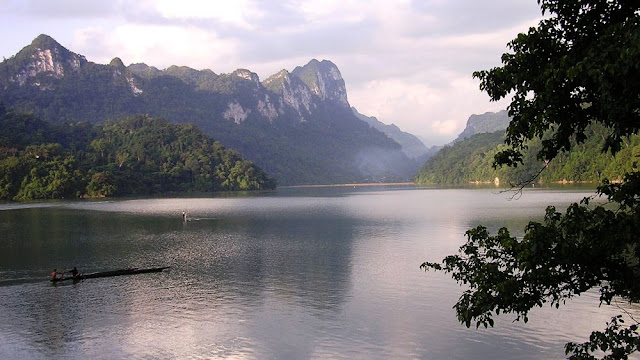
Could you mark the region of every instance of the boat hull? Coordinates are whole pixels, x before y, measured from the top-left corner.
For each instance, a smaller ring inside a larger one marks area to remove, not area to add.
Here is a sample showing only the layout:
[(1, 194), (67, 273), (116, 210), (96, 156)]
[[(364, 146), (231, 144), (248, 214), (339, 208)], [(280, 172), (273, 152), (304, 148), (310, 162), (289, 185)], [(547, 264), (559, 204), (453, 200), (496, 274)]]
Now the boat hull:
[(160, 272), (166, 269), (168, 269), (171, 267), (157, 267), (155, 268), (147, 268), (143, 269), (135, 268), (122, 269), (109, 271), (84, 274), (74, 277), (64, 277), (60, 279), (51, 279), (50, 281), (55, 283), (68, 280), (78, 280), (94, 278), (111, 277), (129, 275), (133, 275), (147, 273), (151, 273)]

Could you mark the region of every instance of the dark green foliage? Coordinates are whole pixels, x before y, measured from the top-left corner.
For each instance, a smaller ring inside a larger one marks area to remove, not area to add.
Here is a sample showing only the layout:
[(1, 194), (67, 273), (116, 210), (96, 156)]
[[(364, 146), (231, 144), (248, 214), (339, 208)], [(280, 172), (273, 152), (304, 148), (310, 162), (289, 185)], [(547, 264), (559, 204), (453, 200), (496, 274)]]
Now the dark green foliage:
[[(530, 222), (521, 240), (511, 236), (508, 229), (502, 227), (496, 235), (490, 235), (484, 226), (479, 226), (466, 232), (469, 241), (460, 248), (460, 254), (448, 256), (440, 263), (424, 262), (422, 268), (440, 270), (451, 273), (455, 280), (469, 287), (454, 306), (459, 320), (467, 326), (493, 326), (493, 314), (514, 313), (518, 320), (528, 321), (528, 313), (533, 308), (549, 304), (557, 308), (569, 298), (580, 294), (594, 287), (600, 287), (600, 301), (609, 305), (615, 297), (622, 297), (631, 302), (640, 302), (640, 284), (637, 280), (640, 276), (640, 249), (637, 245), (637, 230), (640, 223), (640, 199), (637, 195), (640, 191), (640, 172), (627, 175), (623, 184), (611, 184), (607, 182), (597, 189), (599, 194), (607, 197), (609, 204), (589, 207), (590, 199), (586, 198), (579, 204), (572, 204), (563, 215), (551, 207), (547, 208), (544, 223)], [(631, 335), (635, 337), (633, 351), (637, 350), (638, 334), (635, 330)], [(578, 349), (569, 344), (566, 349)], [(627, 357), (612, 357), (618, 359)]]
[(503, 132), (495, 132), (497, 133), (478, 134), (455, 144), (451, 146), (447, 146), (443, 148), (430, 158), (416, 176), (415, 181), (418, 185), (431, 184), (461, 184), (476, 181), (492, 181), (500, 175), (496, 170), (492, 168), (493, 157), (500, 145), (504, 140)]
[[(625, 174), (620, 184), (613, 184), (605, 179), (595, 195), (606, 197), (606, 204), (592, 205), (589, 198), (569, 207), (563, 215), (548, 207), (543, 223), (530, 222), (522, 239), (514, 238), (505, 227), (493, 236), (482, 226), (467, 231), (468, 242), (460, 248), (459, 254), (446, 257), (441, 263), (425, 262), (421, 267), (449, 272), (459, 282), (469, 286), (455, 306), (458, 319), (466, 325), (493, 326), (493, 316), (506, 311), (527, 322), (530, 309), (547, 304), (560, 308), (565, 300), (593, 288), (600, 289), (600, 300), (608, 305), (615, 297), (634, 303), (640, 302), (640, 247), (638, 235), (640, 228), (640, 172), (636, 171), (639, 149), (637, 135), (640, 125), (640, 4), (635, 1), (584, 0), (580, 1), (540, 0), (542, 9), (550, 14), (526, 34), (521, 34), (508, 45), (514, 52), (502, 55), (503, 66), (474, 74), (481, 79), (481, 86), (495, 101), (513, 92), (509, 113), (513, 118), (507, 131), (505, 148), (495, 156), (495, 163), (516, 166), (534, 154), (538, 160), (568, 163), (573, 172), (604, 179), (607, 166), (599, 163), (606, 160)], [(605, 330), (593, 332), (587, 342), (580, 344), (570, 343), (564, 348), (571, 359), (626, 359), (640, 348), (640, 337), (636, 318), (628, 326), (621, 317), (614, 317)], [(611, 150), (615, 158), (593, 158), (591, 141), (604, 151)]]
[(86, 188), (87, 195), (91, 197), (108, 197), (113, 196), (117, 194), (117, 186), (113, 178), (110, 173), (106, 172), (99, 172), (93, 174)]
[[(636, 133), (640, 122), (640, 84), (638, 80), (640, 51), (640, 19), (637, 2), (630, 1), (583, 0), (579, 1), (539, 0), (543, 10), (551, 15), (539, 23), (538, 27), (529, 29), (528, 33), (519, 35), (508, 44), (513, 51), (502, 56), (503, 66), (474, 73), (481, 81), (481, 89), (487, 92), (493, 100), (498, 100), (513, 92), (514, 97), (509, 107), (509, 115), (513, 118), (507, 130), (506, 143), (521, 151), (525, 142), (535, 137), (542, 137), (548, 130), (552, 130), (552, 136), (544, 142), (537, 156), (542, 160), (553, 159), (561, 150), (570, 150), (572, 134), (579, 144), (586, 139), (585, 131), (590, 123), (598, 122), (612, 129), (605, 141), (607, 148), (618, 150), (624, 136)], [(499, 164), (511, 164), (517, 159), (509, 155)]]
[(100, 192), (113, 191), (117, 194), (146, 194), (189, 191), (206, 192), (225, 190), (254, 190), (275, 188), (275, 183), (261, 170), (255, 167), (252, 163), (242, 159), (238, 153), (226, 149), (219, 143), (212, 140), (193, 125), (172, 125), (165, 121), (144, 116), (139, 116), (116, 122), (109, 121), (99, 128), (99, 134), (90, 144), (87, 150), (87, 157), (92, 158), (95, 169), (105, 172), (104, 176), (92, 177), (93, 184)]
[(78, 169), (77, 159), (63, 150), (60, 144), (29, 145), (22, 152), (15, 148), (0, 148), (3, 152), (0, 156), (0, 198), (5, 200), (12, 199), (18, 200), (62, 198), (74, 196), (82, 180), (83, 175)]
[(180, 79), (186, 83), (197, 86), (199, 89), (208, 90), (212, 90), (215, 82), (218, 76), (213, 71), (209, 70), (204, 70), (200, 71), (184, 66), (174, 66), (176, 65), (170, 67), (165, 70), (165, 74), (176, 77), (176, 78)]
[(599, 351), (605, 353), (610, 353), (604, 359), (623, 359), (637, 351), (640, 351), (640, 338), (637, 324), (626, 326), (625, 322), (621, 315), (618, 315), (609, 322), (605, 331), (601, 332), (598, 331), (591, 334), (589, 341), (581, 344), (571, 343), (566, 344), (565, 349), (566, 354), (573, 354), (568, 358), (571, 360), (596, 360), (597, 358), (591, 354)]
[(4, 111), (0, 111), (0, 127), (20, 130), (2, 139), (0, 158), (0, 199), (17, 200), (66, 198), (85, 195), (95, 197), (122, 195), (150, 195), (171, 192), (207, 192), (227, 190), (254, 190), (275, 188), (275, 182), (250, 162), (241, 158), (237, 152), (226, 149), (191, 125), (172, 125), (165, 121), (144, 116), (139, 116), (116, 122), (109, 121), (102, 125), (96, 125), (90, 132), (84, 124), (57, 126), (40, 121), (29, 115)]
[[(433, 184), (465, 184), (477, 182), (484, 183), (493, 182), (496, 177), (504, 184), (521, 184), (533, 178), (546, 163), (537, 159), (535, 155), (542, 147), (542, 140), (536, 139), (527, 142), (528, 151), (520, 154), (524, 160), (516, 167), (494, 167), (496, 156), (500, 156), (510, 149), (504, 143), (504, 133), (500, 131), (492, 134), (479, 134), (442, 149), (427, 161), (414, 180), (418, 185)], [(549, 161), (547, 167), (536, 180), (541, 183), (548, 183), (568, 181), (573, 182), (599, 182), (605, 179), (622, 180), (624, 174), (635, 169), (638, 164), (640, 152), (640, 137), (636, 135), (625, 138), (620, 150), (614, 155), (602, 151), (609, 130), (598, 124), (588, 126), (585, 132), (586, 138), (583, 143), (577, 144), (572, 140), (572, 152), (560, 152), (553, 160)]]

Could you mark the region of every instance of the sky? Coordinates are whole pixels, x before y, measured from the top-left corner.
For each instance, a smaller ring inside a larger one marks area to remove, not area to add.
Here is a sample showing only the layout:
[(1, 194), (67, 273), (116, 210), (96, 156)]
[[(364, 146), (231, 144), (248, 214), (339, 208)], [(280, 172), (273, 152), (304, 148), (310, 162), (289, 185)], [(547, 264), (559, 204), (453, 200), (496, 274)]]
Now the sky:
[(509, 101), (491, 102), (487, 94), (479, 91), (479, 81), (471, 76), (474, 71), (500, 66), (500, 56), (508, 50), (506, 44), (520, 33), (537, 24), (542, 15), (536, 0), (224, 0), (0, 0), (0, 28), (4, 37), (0, 42), (0, 56), (9, 59), (41, 33), (51, 36), (68, 49), (96, 63), (107, 64), (115, 57), (120, 57), (125, 64), (142, 63), (164, 69), (172, 65), (188, 66), (195, 69), (210, 69), (219, 74), (243, 68), (253, 71), (263, 80), (283, 69), (291, 70), (314, 59), (331, 61), (337, 65), (346, 84), (349, 102), (362, 114), (376, 117), (385, 124), (393, 124), (421, 138), (426, 145), (440, 145), (450, 142), (463, 130), (470, 115), (505, 109)]

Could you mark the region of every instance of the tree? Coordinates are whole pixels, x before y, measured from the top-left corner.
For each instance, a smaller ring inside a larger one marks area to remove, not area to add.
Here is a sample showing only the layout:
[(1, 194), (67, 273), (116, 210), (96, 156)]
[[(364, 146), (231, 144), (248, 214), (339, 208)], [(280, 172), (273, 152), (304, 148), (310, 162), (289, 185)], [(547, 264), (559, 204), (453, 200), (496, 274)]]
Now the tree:
[[(543, 140), (537, 155), (539, 160), (550, 162), (560, 154), (585, 141), (587, 125), (598, 122), (609, 130), (602, 151), (616, 153), (629, 135), (637, 134), (640, 127), (640, 2), (633, 0), (538, 0), (545, 18), (525, 34), (520, 34), (507, 45), (511, 51), (502, 55), (502, 66), (473, 73), (481, 81), (480, 88), (496, 101), (512, 94), (509, 112), (513, 119), (507, 130), (505, 142), (509, 147), (495, 155), (494, 166), (522, 164), (528, 141), (535, 138)], [(542, 223), (530, 222), (522, 239), (513, 238), (505, 227), (492, 236), (483, 225), (467, 231), (467, 241), (456, 255), (448, 256), (439, 263), (425, 262), (420, 268), (449, 272), (456, 281), (469, 286), (454, 306), (459, 320), (467, 326), (493, 326), (493, 315), (511, 313), (526, 323), (530, 309), (548, 304), (558, 308), (569, 298), (599, 287), (601, 303), (609, 304), (617, 296), (632, 302), (640, 302), (640, 246), (637, 234), (640, 230), (640, 173), (631, 169), (620, 184), (613, 184), (605, 179), (594, 195), (606, 198), (606, 204), (595, 205), (587, 198), (570, 206), (563, 215), (550, 206)], [(628, 326), (621, 316), (615, 316), (604, 331), (593, 332), (589, 340), (582, 344), (568, 343), (564, 349), (571, 359), (594, 359), (601, 354), (606, 359), (624, 359), (640, 349), (640, 336), (636, 319)]]
[(140, 116), (105, 123), (88, 128), (85, 123), (73, 124), (49, 124), (30, 115), (6, 111), (0, 106), (0, 128), (9, 130), (6, 134), (0, 134), (0, 200), (24, 200), (66, 198), (84, 196), (150, 195), (171, 192), (208, 192), (226, 189), (223, 185), (227, 176), (239, 163), (244, 166), (234, 174), (233, 181), (239, 182), (238, 186), (228, 187), (228, 190), (259, 190), (276, 188), (276, 183), (267, 174), (252, 163), (243, 159), (238, 152), (226, 148), (191, 125), (173, 125), (162, 119)]
[(542, 7), (543, 14), (549, 12), (550, 17), (541, 21), (537, 28), (531, 28), (527, 34), (520, 34), (507, 45), (515, 52), (502, 54), (503, 66), (486, 71), (477, 71), (473, 75), (481, 80), (480, 88), (488, 93), (493, 100), (501, 99), (514, 92), (513, 98), (509, 107), (509, 114), (513, 119), (508, 127), (506, 143), (514, 148), (495, 159), (501, 164), (514, 165), (521, 159), (524, 142), (535, 137), (541, 138), (550, 129), (554, 134), (543, 142), (543, 148), (538, 155), (541, 159), (552, 160), (560, 150), (571, 150), (570, 140), (574, 135), (578, 142), (585, 141), (585, 128), (592, 122), (599, 122), (611, 129), (605, 148), (617, 151), (624, 137), (637, 132), (639, 124), (640, 92), (639, 70), (640, 46), (640, 19), (638, 2), (631, 0), (564, 0), (538, 0)]
[(100, 172), (92, 175), (91, 179), (86, 188), (87, 194), (92, 197), (107, 197), (115, 195), (117, 192), (117, 186), (115, 185), (111, 175), (105, 172)]

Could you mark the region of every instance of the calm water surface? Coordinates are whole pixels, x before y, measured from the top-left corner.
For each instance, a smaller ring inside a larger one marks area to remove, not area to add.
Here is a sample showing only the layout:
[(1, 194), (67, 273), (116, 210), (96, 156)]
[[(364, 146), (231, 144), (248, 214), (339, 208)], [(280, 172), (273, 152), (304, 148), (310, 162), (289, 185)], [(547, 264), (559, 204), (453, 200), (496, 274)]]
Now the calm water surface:
[[(534, 310), (527, 324), (513, 322), (513, 316), (501, 316), (493, 329), (467, 329), (457, 322), (452, 306), (464, 290), (444, 274), (420, 271), (422, 261), (434, 261), (454, 252), (464, 242), (464, 231), (481, 223), (493, 230), (508, 225), (517, 235), (532, 216), (539, 219), (548, 203), (563, 207), (592, 193), (576, 191), (530, 190), (517, 201), (491, 190), (388, 188), (324, 188), (316, 189), (285, 189), (272, 193), (230, 197), (66, 202), (40, 204), (0, 205), (0, 359), (131, 359), (154, 358), (338, 359), (564, 359), (563, 344), (568, 341), (584, 341), (592, 330), (603, 329), (606, 321), (620, 309), (598, 305), (597, 293), (584, 295), (556, 311), (548, 308)], [(131, 267), (172, 266), (170, 272), (85, 280), (77, 283), (51, 285), (46, 279), (52, 268), (69, 268), (76, 265), (85, 272)], [(640, 308), (623, 305), (640, 318)], [(187, 211), (189, 222), (182, 222), (181, 211)]]

